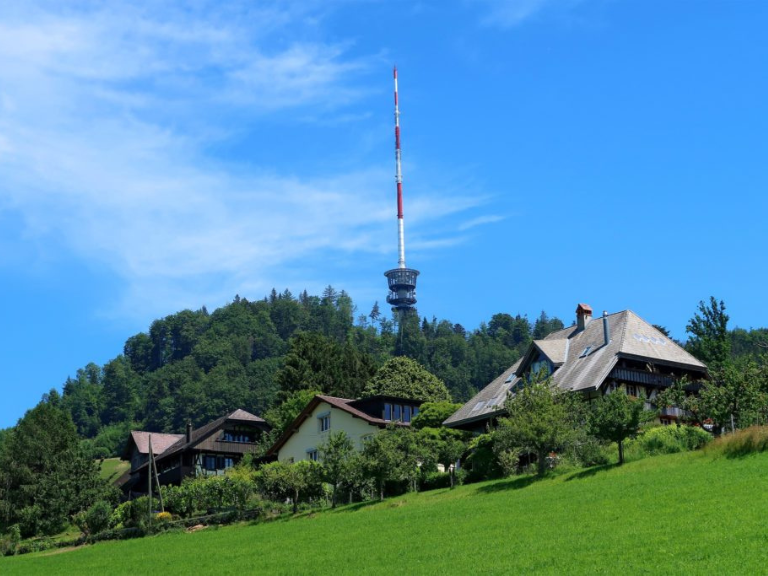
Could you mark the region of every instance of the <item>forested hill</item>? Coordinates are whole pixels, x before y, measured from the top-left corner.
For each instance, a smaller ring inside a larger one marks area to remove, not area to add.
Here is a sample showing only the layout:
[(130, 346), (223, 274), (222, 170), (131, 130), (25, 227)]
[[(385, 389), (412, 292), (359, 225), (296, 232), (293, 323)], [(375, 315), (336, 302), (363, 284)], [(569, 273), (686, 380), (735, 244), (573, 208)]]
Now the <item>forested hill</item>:
[(455, 401), (465, 401), (518, 358), (532, 338), (540, 338), (564, 325), (561, 321), (543, 313), (533, 324), (525, 317), (499, 313), (472, 332), (447, 320), (410, 318), (397, 333), (388, 309), (382, 312), (376, 304), (369, 314), (359, 314), (350, 296), (328, 286), (322, 296), (311, 296), (304, 292), (297, 298), (287, 291), (253, 302), (240, 297), (210, 314), (205, 308), (195, 311), (185, 310), (153, 322), (148, 331), (128, 338), (123, 353), (101, 367), (90, 363), (64, 383), (61, 405), (71, 414), (81, 436), (91, 439), (99, 435), (109, 447), (132, 426), (154, 431), (182, 431), (188, 418), (196, 427), (237, 407), (262, 415), (286, 397), (282, 390), (312, 389), (344, 397), (357, 397), (377, 368), (393, 355), (405, 355), (416, 360), (444, 381)]
[[(327, 287), (321, 296), (310, 296), (304, 291), (297, 299), (287, 290), (253, 302), (236, 296), (231, 303), (210, 313), (204, 308), (196, 311), (185, 310), (153, 322), (148, 331), (128, 338), (122, 354), (102, 366), (88, 364), (65, 382), (61, 396), (54, 390), (46, 397), (70, 413), (81, 437), (89, 438), (94, 456), (114, 454), (125, 440), (129, 429), (182, 432), (188, 419), (197, 427), (237, 407), (262, 416), (278, 427), (303, 407), (308, 391), (318, 391), (344, 397), (359, 397), (367, 381), (386, 360), (394, 356), (409, 356), (444, 381), (455, 402), (465, 401), (518, 359), (530, 342), (563, 327), (563, 321), (543, 313), (532, 323), (525, 316), (497, 313), (472, 332), (447, 320), (407, 317), (400, 331), (394, 324), (389, 310), (383, 311), (376, 304), (368, 314), (360, 314), (348, 294)], [(724, 304), (712, 300), (709, 326), (717, 326), (729, 343), (727, 355), (752, 358), (766, 351), (768, 330), (728, 330)], [(685, 345), (691, 352), (708, 362), (699, 345), (710, 340), (706, 330)]]

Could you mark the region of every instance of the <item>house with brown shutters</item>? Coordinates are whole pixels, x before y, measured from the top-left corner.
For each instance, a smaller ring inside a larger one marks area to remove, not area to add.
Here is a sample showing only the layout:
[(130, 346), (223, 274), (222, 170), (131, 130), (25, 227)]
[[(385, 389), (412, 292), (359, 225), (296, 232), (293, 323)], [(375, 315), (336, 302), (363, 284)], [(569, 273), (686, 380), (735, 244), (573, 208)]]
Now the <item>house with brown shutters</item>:
[[(504, 404), (508, 396), (525, 384), (530, 375), (542, 370), (552, 378), (553, 384), (566, 391), (580, 392), (590, 399), (606, 393), (619, 392), (644, 399), (648, 410), (656, 410), (654, 401), (659, 392), (672, 385), (675, 380), (686, 377), (692, 382), (691, 391), (696, 390), (695, 382), (707, 379), (707, 367), (659, 330), (630, 310), (609, 314), (605, 311), (601, 318), (593, 319), (592, 308), (586, 304), (578, 304), (576, 311), (576, 321), (574, 325), (532, 342), (523, 357), (496, 378), (444, 422), (444, 426), (481, 433), (499, 417), (505, 415)], [(660, 410), (659, 422), (666, 424), (676, 421), (684, 415), (680, 409), (673, 407)]]
[(189, 422), (185, 434), (168, 434), (132, 431), (122, 458), (131, 462), (130, 478), (121, 486), (125, 494), (146, 493), (148, 483), (150, 443), (157, 467), (158, 479), (161, 485), (173, 484), (178, 485), (185, 477), (196, 477), (222, 474), (240, 461), (245, 454), (258, 452), (262, 447), (263, 437), (272, 428), (263, 419), (239, 408), (195, 430)]
[(276, 458), (280, 461), (290, 463), (302, 460), (319, 460), (320, 447), (332, 432), (343, 430), (352, 441), (355, 450), (362, 450), (365, 442), (391, 424), (399, 426), (410, 426), (411, 419), (419, 413), (420, 401), (387, 396), (377, 396), (354, 400), (324, 395), (318, 395), (313, 398), (268, 451), (266, 455)]

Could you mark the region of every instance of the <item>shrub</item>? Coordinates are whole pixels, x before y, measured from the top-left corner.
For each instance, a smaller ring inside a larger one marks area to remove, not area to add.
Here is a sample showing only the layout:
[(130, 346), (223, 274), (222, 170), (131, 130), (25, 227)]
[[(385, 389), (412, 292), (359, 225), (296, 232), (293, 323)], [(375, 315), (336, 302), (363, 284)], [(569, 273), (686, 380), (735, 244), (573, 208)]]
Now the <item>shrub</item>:
[(768, 451), (768, 426), (753, 426), (734, 433), (722, 436), (713, 442), (707, 451), (718, 451), (729, 457), (738, 457), (753, 453)]
[(224, 476), (216, 476), (185, 480), (182, 485), (178, 487), (170, 486), (161, 488), (165, 507), (171, 512), (186, 518), (197, 512), (233, 508), (239, 511), (244, 510), (255, 491), (256, 487), (249, 474), (228, 474)]
[(639, 435), (637, 439), (631, 442), (633, 448), (639, 449), (646, 455), (668, 454), (699, 449), (708, 443), (712, 438), (710, 434), (701, 428), (690, 426), (659, 426), (646, 429)]
[(496, 455), (503, 477), (508, 477), (520, 473), (520, 450), (509, 449), (500, 451)]
[(14, 524), (8, 528), (6, 534), (0, 536), (0, 556), (9, 556), (15, 553), (21, 540), (21, 534), (19, 524)]
[(422, 479), (421, 488), (423, 490), (431, 490), (441, 488), (448, 488), (450, 485), (450, 475), (446, 472), (432, 472), (425, 474), (423, 481)]
[[(148, 510), (148, 496), (143, 496), (136, 499), (124, 503), (120, 505), (113, 511), (110, 521), (113, 526), (117, 526), (121, 525), (126, 528), (131, 528), (135, 527), (143, 530), (147, 528)], [(159, 500), (152, 498), (152, 509), (155, 510), (159, 509)]]
[(112, 507), (106, 501), (98, 501), (86, 511), (80, 512), (73, 517), (73, 522), (81, 531), (86, 536), (99, 533), (108, 529), (112, 522)]
[(592, 436), (586, 436), (575, 443), (569, 449), (568, 455), (573, 463), (586, 467), (605, 465), (611, 461), (611, 456), (613, 452), (605, 443), (601, 442), (596, 438)]
[(496, 454), (494, 452), (494, 438), (492, 434), (483, 434), (473, 438), (469, 445), (469, 454), (465, 460), (464, 468), (467, 471), (466, 482), (474, 482), (501, 477), (502, 473)]

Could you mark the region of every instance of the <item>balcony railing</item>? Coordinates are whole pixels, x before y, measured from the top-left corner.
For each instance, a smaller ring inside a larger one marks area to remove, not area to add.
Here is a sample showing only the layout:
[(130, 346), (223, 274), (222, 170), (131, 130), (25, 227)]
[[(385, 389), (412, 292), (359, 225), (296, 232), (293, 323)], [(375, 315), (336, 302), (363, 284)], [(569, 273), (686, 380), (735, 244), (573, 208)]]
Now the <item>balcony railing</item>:
[(612, 370), (608, 377), (620, 381), (629, 382), (660, 387), (670, 387), (674, 383), (675, 379), (666, 375), (648, 372), (641, 370), (626, 368), (621, 368), (617, 367)]
[(677, 407), (667, 407), (660, 410), (660, 416), (679, 418), (677, 419), (690, 417), (690, 413), (684, 410)]
[(659, 417), (669, 417), (679, 419), (686, 419), (692, 416), (688, 411), (675, 407), (668, 407), (660, 408), (655, 404), (646, 400), (644, 403), (644, 409), (648, 411), (659, 411)]

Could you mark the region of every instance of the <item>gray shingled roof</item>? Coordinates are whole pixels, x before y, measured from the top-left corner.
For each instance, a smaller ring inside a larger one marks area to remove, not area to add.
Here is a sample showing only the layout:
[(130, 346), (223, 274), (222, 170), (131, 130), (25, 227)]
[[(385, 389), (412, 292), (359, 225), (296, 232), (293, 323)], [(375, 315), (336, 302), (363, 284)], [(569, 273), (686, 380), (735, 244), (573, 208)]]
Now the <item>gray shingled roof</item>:
[(523, 359), (520, 359), (484, 388), (443, 423), (447, 426), (459, 423), (468, 423), (475, 420), (487, 418), (495, 414), (503, 412), (503, 405), (511, 386), (519, 379), (514, 375)]
[(698, 371), (706, 372), (706, 366), (647, 322), (629, 310), (606, 316), (610, 341), (605, 345), (604, 318), (593, 318), (581, 332), (575, 325), (553, 333), (542, 340), (534, 341), (523, 359), (508, 369), (444, 422), (448, 427), (488, 418), (503, 412), (499, 407), (504, 401), (496, 403), (491, 400), (504, 394), (519, 381), (519, 376), (508, 382), (510, 374), (525, 370), (529, 361), (536, 355), (537, 349), (544, 353), (554, 364), (553, 382), (563, 390), (582, 391), (597, 389), (604, 381), (621, 357), (632, 358)]

